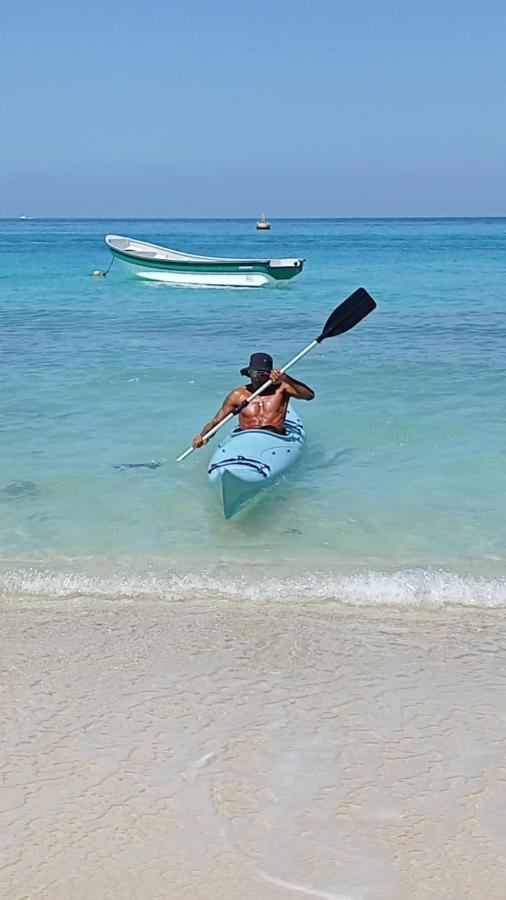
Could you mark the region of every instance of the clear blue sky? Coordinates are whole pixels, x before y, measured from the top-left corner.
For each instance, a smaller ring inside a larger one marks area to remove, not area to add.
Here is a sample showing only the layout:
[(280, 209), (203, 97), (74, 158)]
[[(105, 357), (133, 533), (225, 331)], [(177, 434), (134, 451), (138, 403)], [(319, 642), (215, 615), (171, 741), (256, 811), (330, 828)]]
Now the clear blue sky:
[(0, 17), (0, 216), (254, 216), (263, 212), (271, 216), (450, 215), (506, 215), (506, 4), (497, 0), (275, 0), (100, 0), (4, 0)]

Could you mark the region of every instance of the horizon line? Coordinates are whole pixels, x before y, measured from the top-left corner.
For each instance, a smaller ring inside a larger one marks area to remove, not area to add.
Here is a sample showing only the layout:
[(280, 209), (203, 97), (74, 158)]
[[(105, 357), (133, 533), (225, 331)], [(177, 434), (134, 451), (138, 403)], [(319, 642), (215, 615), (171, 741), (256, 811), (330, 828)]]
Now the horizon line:
[[(246, 221), (255, 221), (255, 216), (134, 216), (130, 215), (126, 216), (113, 215), (109, 216), (72, 216), (56, 215), (12, 216), (0, 216), (0, 221)], [(506, 219), (506, 211), (504, 215), (485, 215), (481, 214), (465, 215), (403, 215), (381, 216), (367, 215), (345, 216), (276, 216), (270, 217), (269, 221), (343, 221), (366, 220), (382, 221), (417, 220), (421, 221), (436, 220), (487, 219), (499, 220)]]

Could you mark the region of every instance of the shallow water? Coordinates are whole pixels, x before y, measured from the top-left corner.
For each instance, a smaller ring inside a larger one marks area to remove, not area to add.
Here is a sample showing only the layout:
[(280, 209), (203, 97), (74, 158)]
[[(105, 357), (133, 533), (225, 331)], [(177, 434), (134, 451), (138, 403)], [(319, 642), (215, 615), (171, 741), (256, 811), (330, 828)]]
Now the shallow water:
[[(349, 598), (352, 578), (354, 602), (445, 603), (466, 598), (483, 605), (505, 604), (504, 445), (505, 219), (446, 220), (282, 220), (267, 234), (257, 234), (250, 221), (0, 221), (0, 373), (3, 383), (0, 423), (0, 589), (9, 592), (136, 594), (221, 591), (234, 596), (264, 595), (266, 582), (281, 595), (302, 593)], [(296, 469), (241, 517), (224, 523), (205, 473), (211, 446), (178, 466), (174, 460), (240, 379), (239, 370), (255, 349), (267, 350), (281, 365), (316, 335), (334, 306), (362, 283), (376, 298), (379, 308), (353, 331), (326, 343), (293, 372), (316, 390), (316, 401), (297, 405), (308, 433), (304, 457)], [(306, 256), (303, 275), (281, 287), (250, 289), (181, 288), (130, 280), (116, 263), (106, 278), (92, 278), (89, 273), (110, 263), (102, 238), (110, 230), (209, 255)], [(163, 461), (157, 468), (137, 465)]]

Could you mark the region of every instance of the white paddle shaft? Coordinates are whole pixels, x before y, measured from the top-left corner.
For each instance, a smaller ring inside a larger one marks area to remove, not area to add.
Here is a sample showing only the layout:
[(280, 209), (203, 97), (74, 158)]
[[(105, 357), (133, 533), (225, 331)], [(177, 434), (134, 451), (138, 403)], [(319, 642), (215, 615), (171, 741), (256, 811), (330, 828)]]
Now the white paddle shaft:
[[(284, 373), (308, 353), (318, 345), (319, 341), (315, 339), (311, 343), (284, 366), (280, 371)], [(231, 412), (204, 436), (206, 441), (210, 438), (225, 424), (236, 414)], [(269, 379), (250, 396), (242, 408), (244, 408), (258, 396), (264, 392), (273, 382)], [(181, 462), (193, 452), (195, 448), (191, 446), (177, 458), (176, 462)]]

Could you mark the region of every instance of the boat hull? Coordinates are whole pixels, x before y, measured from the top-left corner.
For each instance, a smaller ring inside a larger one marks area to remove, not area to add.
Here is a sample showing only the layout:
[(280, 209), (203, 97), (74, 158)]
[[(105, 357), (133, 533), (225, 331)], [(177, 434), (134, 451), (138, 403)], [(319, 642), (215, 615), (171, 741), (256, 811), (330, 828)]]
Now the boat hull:
[(254, 497), (284, 474), (297, 461), (304, 445), (305, 437), (303, 425), (296, 413), (289, 407), (285, 423), (286, 434), (281, 435), (262, 429), (234, 430), (217, 449), (210, 462), (208, 470), (209, 479), (218, 493), (223, 514), (226, 519), (233, 517), (251, 502)]
[(269, 284), (276, 284), (276, 279), (264, 272), (248, 272), (178, 271), (166, 269), (157, 269), (121, 260), (129, 274), (150, 281), (164, 282), (168, 284), (179, 285), (193, 285), (229, 287), (259, 287)]

